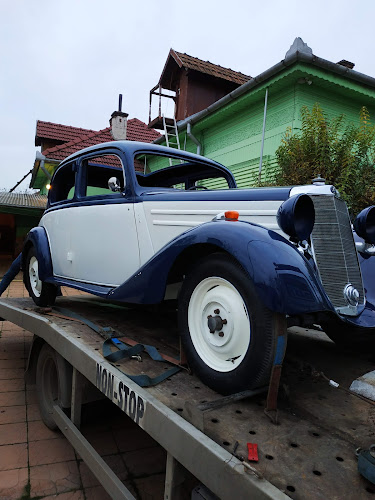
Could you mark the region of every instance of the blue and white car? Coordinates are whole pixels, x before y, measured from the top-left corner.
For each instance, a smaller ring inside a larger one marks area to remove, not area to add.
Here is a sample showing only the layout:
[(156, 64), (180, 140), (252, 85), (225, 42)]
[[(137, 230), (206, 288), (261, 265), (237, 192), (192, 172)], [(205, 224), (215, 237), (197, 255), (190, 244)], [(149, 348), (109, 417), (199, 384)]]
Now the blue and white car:
[(355, 222), (357, 234), (353, 233), (346, 205), (333, 187), (320, 182), (307, 186), (271, 188), (237, 189), (233, 174), (223, 166), (202, 156), (150, 144), (119, 141), (90, 147), (72, 155), (62, 162), (52, 178), (47, 208), (38, 226), (29, 233), (23, 252), (24, 280), (31, 297), (38, 306), (53, 305), (59, 285), (86, 291), (111, 301), (139, 304), (158, 304), (168, 299), (178, 299), (179, 329), (189, 365), (206, 384), (223, 394), (266, 385), (276, 357), (279, 337), (285, 333), (287, 325), (322, 325), (328, 335), (336, 341), (371, 341), (375, 334), (374, 269), (375, 207), (370, 207), (361, 213)]

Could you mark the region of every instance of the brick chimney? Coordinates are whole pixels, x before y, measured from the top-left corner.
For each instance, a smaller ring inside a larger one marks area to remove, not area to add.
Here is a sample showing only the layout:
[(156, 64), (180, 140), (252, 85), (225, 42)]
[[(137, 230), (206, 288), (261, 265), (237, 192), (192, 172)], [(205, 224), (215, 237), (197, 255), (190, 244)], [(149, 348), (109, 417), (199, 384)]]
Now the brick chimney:
[(125, 140), (127, 131), (127, 120), (128, 114), (123, 112), (122, 111), (122, 94), (119, 94), (119, 100), (118, 111), (113, 112), (109, 121), (111, 129), (111, 134), (114, 140)]
[(125, 140), (127, 131), (127, 120), (128, 114), (121, 111), (116, 111), (111, 114), (110, 125), (111, 129), (110, 131), (112, 136), (114, 140)]

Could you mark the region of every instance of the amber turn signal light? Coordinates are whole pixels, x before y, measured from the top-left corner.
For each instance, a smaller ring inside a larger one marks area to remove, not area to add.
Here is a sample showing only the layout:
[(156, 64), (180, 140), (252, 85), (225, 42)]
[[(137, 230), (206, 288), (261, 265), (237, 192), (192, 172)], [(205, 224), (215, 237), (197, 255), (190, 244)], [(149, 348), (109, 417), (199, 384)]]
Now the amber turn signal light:
[(225, 215), (225, 219), (228, 220), (233, 221), (237, 221), (239, 217), (239, 213), (236, 211), (226, 211), (224, 215)]

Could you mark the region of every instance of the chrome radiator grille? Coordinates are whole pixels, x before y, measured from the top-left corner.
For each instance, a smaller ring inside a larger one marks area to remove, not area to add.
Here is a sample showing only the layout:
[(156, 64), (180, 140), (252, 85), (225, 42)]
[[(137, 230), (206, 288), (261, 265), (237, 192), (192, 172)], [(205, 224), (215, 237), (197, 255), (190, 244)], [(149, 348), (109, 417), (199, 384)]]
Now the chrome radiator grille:
[(352, 284), (360, 293), (359, 305), (364, 303), (364, 292), (362, 278), (347, 208), (345, 202), (333, 196), (321, 195), (311, 196), (315, 210), (315, 223), (312, 235), (312, 243), (315, 259), (320, 275), (322, 283), (327, 294), (335, 308), (344, 308), (348, 305), (343, 294), (343, 290), (348, 283)]

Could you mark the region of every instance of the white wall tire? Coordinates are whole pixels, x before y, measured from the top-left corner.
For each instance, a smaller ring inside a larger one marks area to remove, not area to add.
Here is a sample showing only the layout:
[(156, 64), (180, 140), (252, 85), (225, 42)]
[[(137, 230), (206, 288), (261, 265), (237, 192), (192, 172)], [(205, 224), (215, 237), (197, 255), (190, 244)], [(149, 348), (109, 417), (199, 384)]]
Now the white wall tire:
[(40, 279), (39, 272), (39, 262), (34, 247), (31, 247), (27, 255), (24, 271), (24, 282), (31, 298), (32, 298), (36, 305), (43, 307), (54, 304), (57, 294), (57, 287), (49, 283), (44, 282)]
[(178, 310), (180, 334), (189, 365), (194, 373), (209, 387), (223, 394), (229, 394), (259, 387), (268, 383), (274, 359), (279, 328), (285, 328), (285, 318), (268, 310), (258, 299), (254, 286), (244, 269), (230, 256), (223, 254), (213, 254), (200, 260), (185, 279), (180, 293)]

